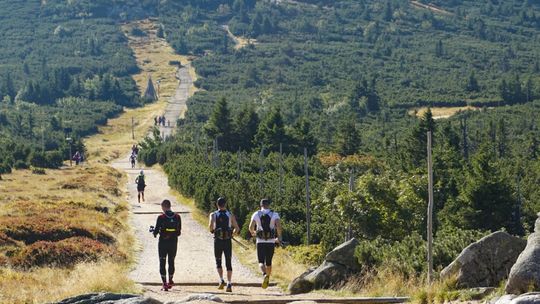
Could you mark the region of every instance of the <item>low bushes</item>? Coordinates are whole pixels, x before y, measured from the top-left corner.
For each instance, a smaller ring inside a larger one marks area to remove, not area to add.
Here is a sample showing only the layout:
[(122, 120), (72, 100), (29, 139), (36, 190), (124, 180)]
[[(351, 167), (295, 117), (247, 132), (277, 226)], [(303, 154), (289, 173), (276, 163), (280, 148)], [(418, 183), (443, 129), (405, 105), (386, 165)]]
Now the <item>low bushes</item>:
[(55, 242), (47, 241), (40, 241), (26, 247), (11, 261), (15, 267), (27, 268), (43, 266), (68, 267), (80, 262), (96, 261), (103, 256), (108, 256), (112, 257), (120, 255), (113, 248), (98, 241), (83, 237), (74, 237)]
[[(426, 256), (427, 248), (426, 241), (417, 233), (413, 233), (400, 241), (392, 242), (378, 238), (371, 241), (365, 240), (360, 242), (355, 253), (360, 264), (364, 269), (374, 271), (381, 267), (393, 269), (401, 273), (407, 277), (413, 277), (426, 271)], [(439, 231), (434, 240), (434, 248), (433, 252), (434, 268), (440, 270), (452, 262), (466, 246), (484, 236), (484, 232), (472, 230), (458, 230), (451, 231)]]

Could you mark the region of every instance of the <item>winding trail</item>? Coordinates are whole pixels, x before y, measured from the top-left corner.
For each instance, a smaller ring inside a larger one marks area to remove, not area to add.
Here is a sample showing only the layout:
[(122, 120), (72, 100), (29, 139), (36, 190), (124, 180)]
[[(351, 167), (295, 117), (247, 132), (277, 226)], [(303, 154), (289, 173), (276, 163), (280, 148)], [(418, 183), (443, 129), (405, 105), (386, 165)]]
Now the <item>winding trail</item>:
[[(240, 300), (255, 294), (263, 296), (282, 296), (279, 287), (271, 287), (263, 291), (259, 286), (261, 278), (239, 262), (237, 258), (233, 253), (233, 278), (234, 294), (226, 294), (216, 288), (218, 280), (213, 253), (213, 239), (207, 228), (198, 223), (190, 213), (189, 207), (176, 200), (168, 183), (167, 175), (158, 168), (138, 168), (132, 169), (128, 161), (128, 157), (123, 157), (110, 164), (115, 168), (126, 173), (128, 177), (127, 189), (128, 197), (132, 212), (131, 223), (138, 241), (139, 251), (136, 265), (130, 276), (134, 281), (142, 285), (145, 295), (164, 301), (177, 300), (194, 293), (220, 293), (221, 299)], [(158, 266), (157, 241), (148, 230), (150, 225), (155, 225), (156, 218), (161, 211), (160, 202), (167, 197), (173, 204), (173, 210), (180, 213), (182, 220), (182, 233), (178, 243), (178, 252), (175, 262), (176, 269), (175, 282), (181, 285), (168, 292), (160, 292), (160, 278)], [(186, 102), (190, 94), (192, 80), (188, 71), (189, 64), (177, 70), (176, 76), (179, 80), (179, 84), (174, 95), (170, 98), (163, 115), (172, 122), (183, 116), (187, 108)], [(147, 186), (145, 193), (146, 201), (139, 204), (137, 200), (137, 193), (134, 181), (140, 170), (144, 170)], [(171, 122), (171, 126), (160, 127), (161, 134), (166, 137), (172, 135), (176, 129)]]

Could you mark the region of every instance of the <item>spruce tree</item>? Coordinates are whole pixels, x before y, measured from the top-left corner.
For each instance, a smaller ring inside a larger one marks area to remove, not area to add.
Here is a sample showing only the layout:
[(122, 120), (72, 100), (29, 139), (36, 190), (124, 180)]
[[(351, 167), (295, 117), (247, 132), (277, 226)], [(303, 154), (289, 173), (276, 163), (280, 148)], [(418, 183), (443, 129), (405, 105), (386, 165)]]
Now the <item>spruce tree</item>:
[(223, 150), (230, 151), (234, 151), (233, 133), (232, 126), (232, 122), (230, 117), (230, 113), (226, 99), (222, 96), (215, 105), (212, 113), (205, 127), (205, 130), (208, 136), (213, 139), (218, 139), (219, 148)]

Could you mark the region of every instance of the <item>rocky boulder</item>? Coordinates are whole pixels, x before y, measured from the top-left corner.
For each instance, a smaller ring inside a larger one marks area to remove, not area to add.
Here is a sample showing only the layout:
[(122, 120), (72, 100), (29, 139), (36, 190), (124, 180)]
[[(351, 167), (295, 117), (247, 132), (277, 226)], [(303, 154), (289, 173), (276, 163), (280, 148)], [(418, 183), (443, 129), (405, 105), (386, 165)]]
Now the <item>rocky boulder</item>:
[(499, 231), (493, 233), (466, 247), (457, 258), (441, 272), (441, 279), (448, 279), (455, 276), (457, 280), (457, 286), (461, 288), (488, 287), (495, 287), (506, 278), (511, 268), (526, 245), (526, 241), (517, 237), (512, 236), (505, 232)]
[(531, 288), (535, 290), (540, 290), (540, 218), (536, 220), (535, 227), (535, 232), (528, 237), (527, 244), (525, 250), (521, 253), (516, 262), (511, 269), (505, 289), (507, 293), (516, 294), (520, 294), (531, 290)]
[(288, 288), (289, 293), (293, 294), (306, 293), (316, 289), (330, 288), (341, 282), (347, 278), (349, 274), (360, 270), (360, 266), (354, 254), (356, 246), (360, 243), (354, 238), (349, 241), (342, 244), (327, 254), (323, 263), (318, 267), (307, 271), (291, 282)]
[(137, 296), (139, 295), (127, 294), (101, 293), (92, 293), (69, 298), (56, 303), (59, 304), (162, 304), (162, 302), (152, 298)]
[(493, 298), (495, 299), (490, 300), (489, 304), (540, 304), (540, 293), (536, 292), (532, 292), (534, 293), (526, 293), (519, 296), (518, 296), (511, 294), (504, 295), (498, 298)]

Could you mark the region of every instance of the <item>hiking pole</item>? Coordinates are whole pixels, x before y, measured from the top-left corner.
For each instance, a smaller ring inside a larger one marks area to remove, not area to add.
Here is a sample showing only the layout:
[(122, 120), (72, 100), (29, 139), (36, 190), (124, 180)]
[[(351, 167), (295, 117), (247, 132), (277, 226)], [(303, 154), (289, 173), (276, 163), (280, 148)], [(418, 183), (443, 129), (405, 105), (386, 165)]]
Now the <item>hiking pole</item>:
[(236, 238), (232, 237), (232, 241), (233, 240), (243, 248), (243, 249), (247, 250), (250, 248), (248, 247), (238, 240)]

